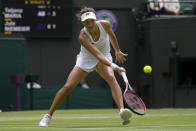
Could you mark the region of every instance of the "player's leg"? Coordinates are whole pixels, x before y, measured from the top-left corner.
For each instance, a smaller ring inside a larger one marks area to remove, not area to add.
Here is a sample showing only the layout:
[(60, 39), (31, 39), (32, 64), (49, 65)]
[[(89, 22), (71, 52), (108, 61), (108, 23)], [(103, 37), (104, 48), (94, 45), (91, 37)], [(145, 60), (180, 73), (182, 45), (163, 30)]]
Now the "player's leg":
[(124, 107), (122, 93), (121, 89), (115, 77), (114, 72), (112, 68), (102, 64), (103, 63), (98, 63), (97, 67), (97, 71), (100, 75), (109, 85), (110, 86), (113, 98), (117, 105), (120, 111), (120, 113), (119, 113), (122, 120), (122, 124), (125, 125), (129, 123), (130, 123), (130, 122), (129, 118), (130, 119), (132, 115), (130, 110), (128, 109), (124, 109)]
[(54, 112), (60, 105), (64, 101), (66, 97), (75, 86), (83, 79), (89, 74), (78, 67), (75, 66), (69, 75), (67, 80), (63, 87), (58, 91), (49, 110), (48, 114), (44, 115), (39, 124), (39, 126), (46, 127), (47, 127), (50, 122), (52, 116)]
[(120, 87), (115, 77), (114, 72), (112, 68), (103, 64), (99, 62), (97, 65), (97, 71), (102, 78), (107, 82), (111, 89), (112, 95), (113, 98), (119, 109), (120, 110), (122, 108), (124, 108), (123, 101), (122, 92)]
[(58, 91), (55, 97), (48, 113), (48, 114), (52, 116), (53, 112), (57, 109), (60, 104), (62, 104), (62, 103), (65, 99), (66, 97), (75, 86), (83, 79), (88, 75), (88, 72), (83, 71), (81, 68), (75, 66), (69, 75), (67, 80), (63, 87)]

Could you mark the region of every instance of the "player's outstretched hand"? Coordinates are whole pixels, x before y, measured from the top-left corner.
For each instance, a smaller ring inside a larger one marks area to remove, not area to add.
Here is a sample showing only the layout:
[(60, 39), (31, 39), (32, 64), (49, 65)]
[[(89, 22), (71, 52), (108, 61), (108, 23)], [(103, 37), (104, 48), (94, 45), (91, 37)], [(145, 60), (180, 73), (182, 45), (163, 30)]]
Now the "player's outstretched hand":
[(122, 53), (124, 52), (119, 51), (115, 52), (116, 60), (116, 62), (118, 62), (119, 64), (123, 64), (126, 60), (126, 58), (125, 57), (129, 54), (126, 54)]

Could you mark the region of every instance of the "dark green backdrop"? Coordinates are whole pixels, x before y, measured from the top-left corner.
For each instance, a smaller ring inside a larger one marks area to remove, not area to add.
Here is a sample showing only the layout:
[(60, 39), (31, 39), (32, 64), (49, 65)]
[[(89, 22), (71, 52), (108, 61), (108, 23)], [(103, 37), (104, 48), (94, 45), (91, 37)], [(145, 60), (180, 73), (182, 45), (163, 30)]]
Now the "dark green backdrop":
[(16, 87), (12, 82), (11, 84), (10, 76), (16, 74), (25, 74), (26, 72), (26, 42), (24, 39), (16, 38), (18, 39), (12, 38), (0, 38), (0, 71), (1, 69), (0, 78), (0, 109), (5, 110), (9, 110), (11, 104), (13, 107), (14, 111), (16, 108)]

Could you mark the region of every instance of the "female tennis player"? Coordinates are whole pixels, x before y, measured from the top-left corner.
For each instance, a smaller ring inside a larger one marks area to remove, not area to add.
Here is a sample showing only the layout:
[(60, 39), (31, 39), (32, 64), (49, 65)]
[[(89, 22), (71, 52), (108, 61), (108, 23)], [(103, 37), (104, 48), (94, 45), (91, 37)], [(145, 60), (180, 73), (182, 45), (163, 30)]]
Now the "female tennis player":
[(98, 73), (110, 86), (113, 98), (118, 107), (120, 111), (120, 116), (122, 120), (122, 124), (125, 125), (129, 123), (129, 120), (132, 115), (129, 109), (124, 109), (122, 93), (121, 89), (116, 79), (114, 74), (114, 70), (121, 74), (121, 72), (125, 72), (125, 69), (120, 67), (112, 62), (112, 57), (110, 51), (110, 41), (115, 51), (116, 61), (122, 65), (126, 60), (124, 57), (128, 55), (121, 52), (118, 44), (117, 39), (111, 28), (109, 21), (101, 21), (96, 20), (96, 13), (93, 8), (83, 7), (77, 15), (78, 20), (80, 20), (84, 26), (79, 33), (78, 40), (81, 45), (81, 49), (79, 54), (77, 56), (76, 64), (69, 75), (67, 80), (63, 87), (58, 91), (48, 112), (49, 113), (44, 115), (39, 124), (39, 126), (44, 126), (42, 127), (48, 126), (51, 120), (52, 116), (54, 112), (60, 105), (64, 101), (66, 97), (74, 87), (92, 71), (96, 70)]

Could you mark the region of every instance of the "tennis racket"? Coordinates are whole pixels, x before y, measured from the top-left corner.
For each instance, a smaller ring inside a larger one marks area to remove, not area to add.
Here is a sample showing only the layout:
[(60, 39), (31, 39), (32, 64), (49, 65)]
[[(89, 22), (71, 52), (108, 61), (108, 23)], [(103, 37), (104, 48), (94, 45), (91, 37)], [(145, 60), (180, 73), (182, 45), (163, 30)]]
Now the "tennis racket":
[(123, 78), (126, 85), (126, 88), (123, 95), (124, 99), (124, 100), (127, 105), (131, 110), (133, 112), (139, 115), (144, 115), (146, 112), (146, 107), (143, 101), (135, 92), (129, 83), (125, 72), (123, 72), (121, 73)]

